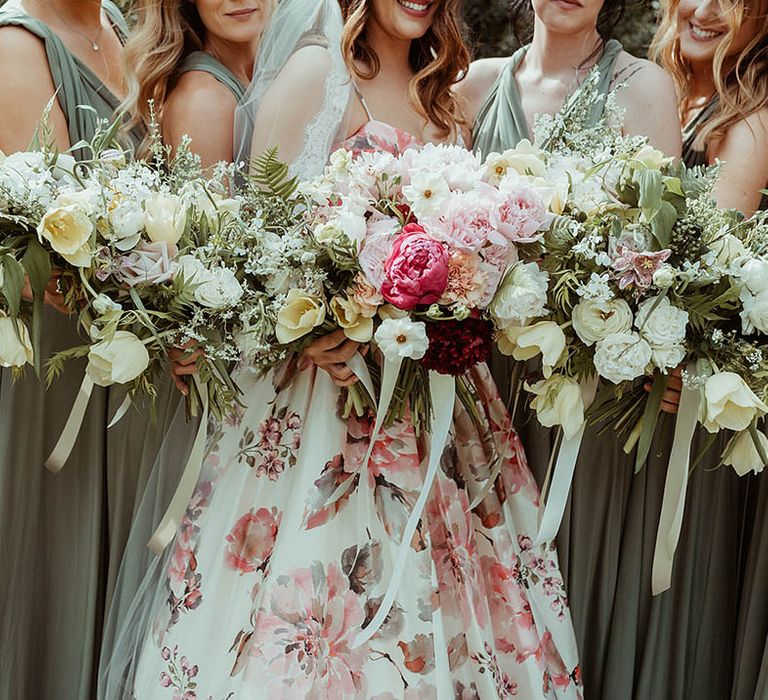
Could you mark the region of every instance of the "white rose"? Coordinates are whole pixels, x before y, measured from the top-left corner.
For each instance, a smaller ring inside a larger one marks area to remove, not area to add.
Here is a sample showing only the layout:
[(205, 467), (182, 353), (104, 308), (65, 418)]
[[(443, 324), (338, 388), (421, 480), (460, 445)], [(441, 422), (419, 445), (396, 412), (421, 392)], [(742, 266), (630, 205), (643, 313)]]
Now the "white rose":
[(522, 325), (534, 318), (548, 314), (546, 308), (548, 284), (549, 280), (547, 273), (540, 270), (536, 263), (526, 263), (518, 262), (506, 276), (489, 307), (490, 313), (500, 328), (504, 329), (513, 324)]
[(160, 192), (153, 192), (145, 203), (145, 216), (144, 225), (149, 239), (153, 242), (164, 241), (175, 245), (180, 239), (186, 227), (187, 217), (187, 209), (182, 199), (174, 195)]
[[(33, 350), (29, 334), (26, 325), (19, 319), (12, 319), (0, 311), (0, 367), (20, 367), (26, 364), (32, 364), (34, 360)], [(14, 327), (14, 322), (18, 331), (18, 337)]]
[(373, 320), (371, 316), (366, 316), (362, 313), (362, 309), (354, 300), (338, 296), (332, 299), (330, 305), (332, 311), (337, 322), (344, 332), (347, 337), (359, 343), (366, 343), (371, 340), (373, 333)]
[(588, 346), (613, 334), (629, 332), (632, 326), (633, 316), (629, 305), (624, 299), (602, 300), (592, 300), (586, 299), (577, 304), (573, 309), (572, 320), (574, 330), (582, 341)]
[(374, 335), (376, 342), (387, 360), (394, 361), (405, 358), (417, 360), (422, 358), (426, 353), (429, 344), (426, 332), (426, 325), (422, 322), (414, 322), (408, 317), (397, 319), (388, 319), (384, 320)]
[(754, 393), (740, 376), (731, 372), (721, 372), (712, 375), (705, 384), (703, 400), (701, 404), (699, 420), (710, 433), (715, 433), (722, 429), (737, 431), (746, 430), (756, 416), (763, 416), (768, 412), (768, 408)]
[(749, 290), (753, 294), (758, 294), (768, 289), (768, 260), (761, 258), (750, 258), (742, 264), (739, 272), (739, 276), (742, 282)]
[(657, 269), (653, 276), (653, 283), (658, 289), (665, 290), (670, 288), (674, 285), (676, 278), (676, 271), (669, 265), (664, 265)]
[(210, 279), (210, 275), (209, 271), (200, 260), (189, 254), (178, 257), (176, 261), (178, 265), (176, 275), (181, 277), (186, 284), (202, 284)]
[(549, 378), (538, 382), (531, 386), (526, 385), (526, 389), (537, 397), (531, 401), (531, 406), (536, 412), (539, 422), (546, 427), (561, 426), (566, 439), (572, 438), (584, 424), (584, 407), (581, 388), (574, 379), (561, 375), (554, 375)]
[(743, 307), (741, 314), (743, 333), (750, 334), (756, 330), (762, 333), (768, 333), (768, 288), (756, 295), (750, 294), (747, 289), (743, 289), (741, 295), (741, 299)]
[[(750, 472), (759, 473), (764, 469), (765, 465), (755, 444), (753, 437), (749, 431), (745, 431), (733, 437), (734, 441), (723, 461), (725, 465), (732, 466), (739, 476), (743, 476)], [(764, 454), (768, 454), (768, 437), (763, 433), (758, 431), (757, 435)]]
[(499, 349), (503, 354), (512, 355), (517, 361), (525, 361), (541, 354), (545, 378), (548, 377), (560, 358), (566, 347), (566, 336), (556, 322), (544, 321), (525, 327), (509, 326), (499, 340)]
[(275, 331), (278, 341), (283, 344), (288, 344), (306, 335), (324, 322), (326, 315), (326, 307), (322, 300), (299, 289), (291, 289), (288, 294), (282, 307), (278, 313)]
[(86, 267), (90, 264), (93, 251), (91, 239), (94, 228), (90, 215), (90, 207), (86, 198), (77, 196), (73, 194), (66, 194), (60, 196), (45, 214), (39, 224), (37, 230), (40, 240), (47, 240), (54, 251), (58, 253), (68, 262), (77, 267)]
[(601, 376), (616, 384), (626, 381), (630, 381), (644, 375), (652, 358), (652, 351), (650, 345), (637, 334), (633, 332), (610, 335), (597, 343), (594, 358), (595, 367)]
[(731, 234), (719, 235), (710, 245), (709, 249), (714, 252), (718, 263), (724, 267), (728, 267), (733, 263), (747, 255), (747, 249), (740, 240)]
[(634, 155), (633, 159), (637, 161), (649, 169), (656, 170), (660, 170), (662, 167), (671, 162), (672, 159), (668, 157), (661, 151), (649, 145), (645, 145)]
[(663, 371), (676, 368), (681, 365), (685, 358), (686, 354), (686, 350), (684, 345), (671, 345), (669, 346), (652, 346), (652, 358), (654, 365)]
[(87, 375), (96, 385), (105, 387), (114, 384), (125, 384), (140, 376), (147, 368), (149, 364), (149, 355), (145, 346), (137, 336), (127, 331), (116, 331), (112, 339), (104, 339), (92, 346), (88, 355)]
[(203, 283), (196, 287), (194, 294), (196, 301), (206, 307), (214, 309), (222, 309), (235, 305), (242, 297), (244, 293), (243, 288), (233, 272), (227, 268), (217, 268), (208, 272), (207, 277)]
[(653, 346), (662, 348), (683, 343), (686, 336), (689, 313), (672, 305), (667, 297), (653, 297), (645, 300), (639, 305), (635, 323), (636, 327), (644, 339)]

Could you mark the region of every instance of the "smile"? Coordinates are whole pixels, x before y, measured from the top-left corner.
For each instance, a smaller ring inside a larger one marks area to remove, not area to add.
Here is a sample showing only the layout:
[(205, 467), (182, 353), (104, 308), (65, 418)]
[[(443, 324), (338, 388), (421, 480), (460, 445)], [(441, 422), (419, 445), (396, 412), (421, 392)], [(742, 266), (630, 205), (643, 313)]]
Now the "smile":
[(709, 41), (723, 35), (723, 31), (707, 30), (692, 24), (690, 24), (690, 34), (695, 40), (702, 41)]
[(430, 0), (427, 2), (419, 2), (411, 0), (397, 0), (399, 5), (410, 14), (420, 17), (425, 17), (428, 15), (434, 0)]

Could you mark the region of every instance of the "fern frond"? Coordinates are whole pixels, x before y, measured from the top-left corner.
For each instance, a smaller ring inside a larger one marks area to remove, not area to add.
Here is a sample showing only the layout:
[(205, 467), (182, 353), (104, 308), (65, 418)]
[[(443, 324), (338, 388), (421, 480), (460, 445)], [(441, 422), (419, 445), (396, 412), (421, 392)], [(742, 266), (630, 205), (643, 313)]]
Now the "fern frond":
[(288, 165), (278, 160), (279, 145), (268, 149), (260, 155), (252, 158), (249, 178), (269, 193), (284, 200), (290, 199), (297, 189), (299, 180), (295, 177), (291, 177)]

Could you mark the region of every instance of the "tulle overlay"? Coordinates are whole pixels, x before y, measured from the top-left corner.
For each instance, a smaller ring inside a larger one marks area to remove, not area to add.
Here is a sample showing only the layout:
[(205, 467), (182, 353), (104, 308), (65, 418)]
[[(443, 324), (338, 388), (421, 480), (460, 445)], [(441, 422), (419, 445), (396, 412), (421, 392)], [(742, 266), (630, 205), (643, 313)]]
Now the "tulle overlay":
[[(374, 417), (344, 417), (342, 395), (324, 372), (312, 368), (298, 373), (292, 363), (265, 381), (244, 370), (237, 380), (244, 391), (243, 408), (235, 421), (212, 427), (204, 470), (174, 542), (148, 575), (115, 647), (101, 688), (104, 698), (198, 700), (303, 698), (420, 699), (578, 699), (582, 697), (575, 639), (554, 545), (533, 546), (539, 495), (522, 448), (485, 364), (477, 366), (469, 376), (475, 391), (473, 412), (456, 402), (452, 429), (421, 523), (410, 545), (408, 566), (386, 621), (369, 642), (355, 648), (354, 639), (374, 616), (386, 592), (408, 518), (422, 488), (429, 440), (417, 436), (408, 417), (379, 434), (369, 465), (364, 465)], [(417, 143), (412, 136), (373, 120), (344, 144), (355, 151), (407, 148)], [(501, 475), (480, 504), (469, 509), (501, 459)]]

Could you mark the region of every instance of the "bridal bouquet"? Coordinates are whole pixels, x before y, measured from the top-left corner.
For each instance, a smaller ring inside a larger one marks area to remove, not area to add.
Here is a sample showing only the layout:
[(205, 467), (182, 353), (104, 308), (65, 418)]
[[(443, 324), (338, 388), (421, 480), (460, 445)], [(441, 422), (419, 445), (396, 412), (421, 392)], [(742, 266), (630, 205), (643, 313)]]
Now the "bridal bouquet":
[[(538, 270), (536, 263), (521, 261), (532, 256), (553, 218), (537, 185), (506, 180), (500, 184), (478, 158), (460, 146), (428, 145), (421, 149), (410, 149), (398, 156), (380, 152), (353, 155), (344, 149), (334, 153), (324, 174), (313, 182), (299, 184), (298, 193), (306, 202), (301, 227), (279, 248), (295, 256), (283, 264), (277, 277), (272, 263), (265, 289), (270, 325), (261, 335), (266, 352), (256, 353), (250, 360), (266, 368), (274, 362), (276, 348), (285, 355), (301, 349), (315, 337), (340, 328), (352, 340), (373, 345), (375, 352), (366, 359), (376, 389), (382, 384), (381, 365), (398, 366), (397, 382), (386, 413), (388, 422), (402, 417), (408, 409), (416, 426), (428, 426), (432, 412), (428, 387), (429, 371), (456, 377), (459, 394), (471, 404), (471, 385), (461, 377), (473, 366), (488, 359), (493, 343), (494, 324), (507, 323), (519, 315), (518, 279), (532, 277), (546, 288), (546, 275)], [(359, 411), (372, 400), (359, 386), (350, 392), (350, 403)], [(268, 241), (263, 258), (271, 260), (273, 248)]]
[[(48, 381), (53, 381), (69, 359), (87, 356), (87, 381), (100, 386), (125, 385), (131, 395), (141, 392), (153, 396), (156, 376), (165, 370), (168, 350), (193, 345), (204, 352), (199, 362), (200, 385), (205, 387), (213, 411), (219, 415), (231, 409), (238, 392), (228, 372), (241, 355), (235, 338), (251, 301), (241, 281), (243, 274), (234, 253), (221, 254), (233, 240), (232, 230), (240, 242), (258, 221), (258, 211), (240, 215), (240, 201), (227, 195), (235, 171), (223, 165), (210, 176), (203, 176), (197, 159), (182, 145), (173, 161), (155, 139), (155, 163), (128, 160), (122, 152), (112, 147), (115, 126), (100, 131), (88, 146), (93, 157), (77, 163), (70, 157), (43, 146), (29, 152), (12, 154), (0, 164), (0, 258), (4, 301), (0, 349), (3, 365), (21, 366), (34, 360), (40, 370), (39, 343), (43, 294), (54, 271), (67, 306), (86, 333), (83, 344), (63, 351), (48, 362)], [(32, 309), (21, 298), (26, 277), (30, 282), (35, 299)], [(201, 398), (192, 391), (190, 402)]]
[[(562, 115), (541, 127), (549, 135), (540, 139), (548, 150), (523, 142), (515, 150), (489, 156), (488, 163), (502, 175), (550, 187), (550, 206), (558, 217), (546, 234), (540, 275), (549, 274), (550, 285), (540, 280), (540, 308), (504, 328), (498, 344), (503, 351), (522, 361), (541, 354), (541, 379), (525, 384), (541, 424), (561, 427), (567, 440), (580, 432), (586, 417), (630, 434), (625, 449), (629, 452), (639, 440), (638, 466), (645, 462), (670, 371), (683, 367), (684, 386), (699, 393), (698, 419), (712, 435), (725, 428), (736, 432), (722, 459), (741, 473), (762, 468), (767, 461), (768, 440), (756, 427), (768, 408), (768, 220), (764, 215), (744, 222), (736, 212), (718, 210), (711, 194), (717, 173), (677, 165), (640, 139), (623, 137), (606, 123), (577, 139)], [(654, 375), (653, 390), (647, 396), (638, 380)], [(605, 380), (596, 395), (587, 389), (596, 376)]]

